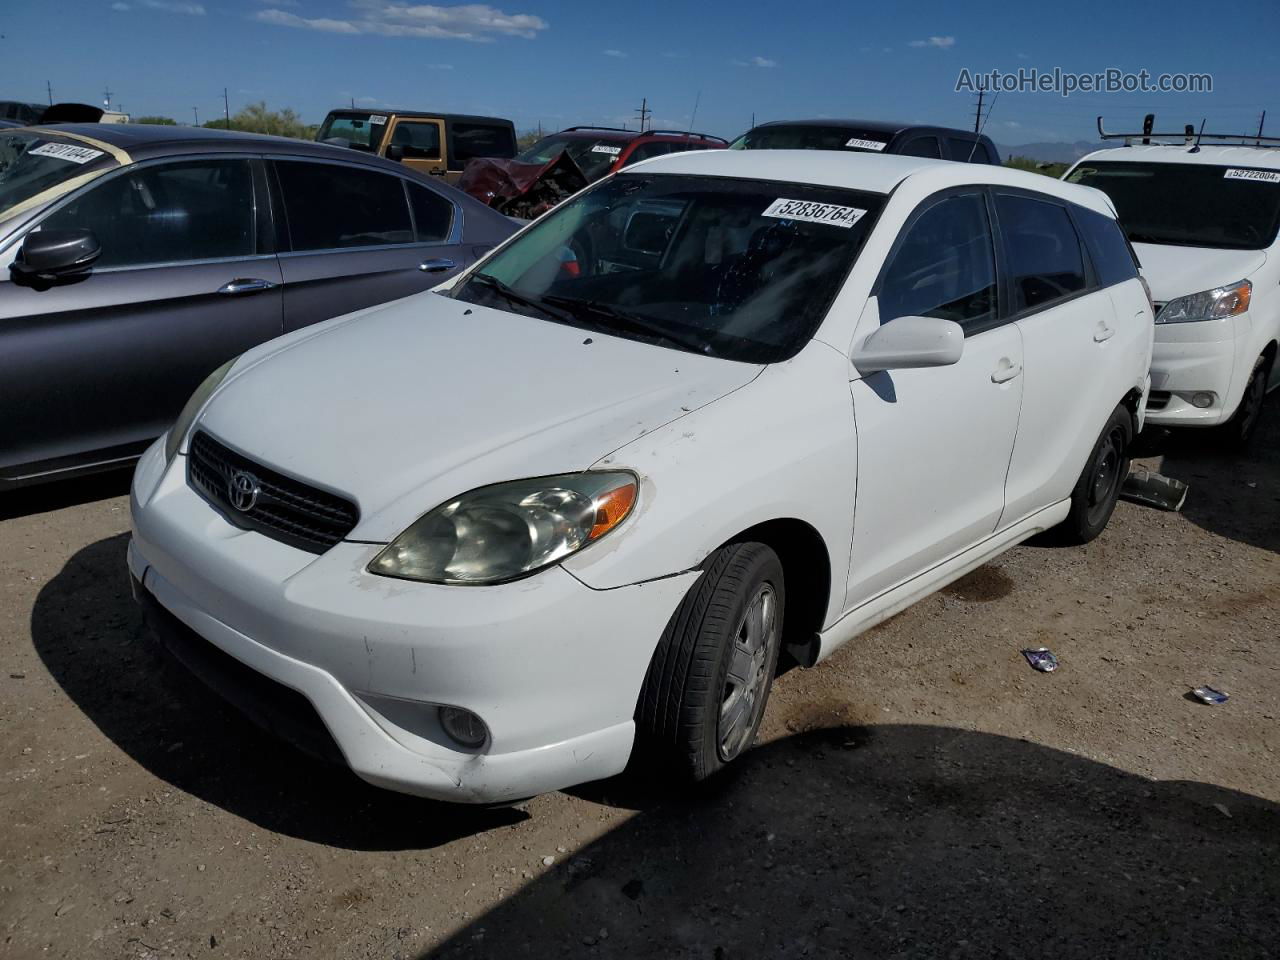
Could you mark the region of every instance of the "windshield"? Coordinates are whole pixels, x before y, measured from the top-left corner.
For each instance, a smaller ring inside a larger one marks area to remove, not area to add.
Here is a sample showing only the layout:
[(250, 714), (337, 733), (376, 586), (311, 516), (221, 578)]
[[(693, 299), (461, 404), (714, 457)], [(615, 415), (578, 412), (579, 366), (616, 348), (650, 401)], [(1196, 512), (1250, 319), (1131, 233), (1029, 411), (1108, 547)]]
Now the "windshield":
[(1121, 223), (1131, 242), (1233, 249), (1261, 249), (1269, 246), (1276, 236), (1280, 218), (1280, 171), (1198, 164), (1089, 161), (1072, 170), (1066, 180), (1101, 189), (1114, 201)]
[(664, 175), (620, 174), (587, 191), (534, 224), (480, 267), (453, 295), (467, 301), (699, 353), (753, 363), (777, 362), (796, 354), (811, 338), (837, 294), (885, 198), (879, 194), (774, 182)]
[(744, 134), (731, 144), (730, 149), (780, 149), (845, 150), (855, 152), (883, 152), (890, 138), (887, 133), (865, 131), (843, 126), (804, 125), (773, 125), (755, 128)]
[(347, 142), (351, 147), (369, 152), (377, 152), (386, 129), (388, 117), (382, 114), (369, 113), (347, 114), (331, 114), (327, 116), (316, 136), (317, 141), (323, 142), (332, 139), (340, 139)]
[(541, 140), (515, 158), (518, 162), (543, 165), (551, 161), (563, 151), (568, 153), (590, 182), (604, 176), (615, 159), (620, 155), (626, 143), (615, 139), (560, 135), (554, 135)]
[(116, 160), (101, 150), (77, 143), (53, 140), (48, 137), (24, 131), (0, 132), (0, 217), (31, 198), (87, 172), (116, 165)]

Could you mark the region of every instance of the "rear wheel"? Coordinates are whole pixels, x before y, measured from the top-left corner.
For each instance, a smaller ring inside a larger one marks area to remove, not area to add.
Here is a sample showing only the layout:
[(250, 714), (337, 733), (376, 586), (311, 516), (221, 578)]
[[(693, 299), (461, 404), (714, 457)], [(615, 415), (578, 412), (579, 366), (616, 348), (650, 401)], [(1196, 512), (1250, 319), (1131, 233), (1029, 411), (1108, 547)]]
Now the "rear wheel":
[(1228, 450), (1241, 451), (1246, 450), (1255, 434), (1263, 409), (1271, 367), (1271, 361), (1263, 355), (1256, 363), (1236, 411), (1230, 420), (1216, 429), (1217, 438)]
[(1063, 523), (1052, 531), (1052, 539), (1064, 544), (1081, 545), (1095, 539), (1105, 528), (1113, 512), (1129, 467), (1129, 450), (1133, 436), (1133, 419), (1129, 410), (1121, 404), (1114, 410), (1096, 443), (1072, 493), (1070, 511)]
[(712, 557), (701, 578), (682, 603), (663, 634), (648, 671), (637, 708), (637, 735), (642, 755), (688, 780), (701, 781), (732, 761), (754, 742), (763, 715), (778, 660), (785, 603), (785, 587), (780, 560), (771, 548), (761, 543), (738, 543), (723, 548)]

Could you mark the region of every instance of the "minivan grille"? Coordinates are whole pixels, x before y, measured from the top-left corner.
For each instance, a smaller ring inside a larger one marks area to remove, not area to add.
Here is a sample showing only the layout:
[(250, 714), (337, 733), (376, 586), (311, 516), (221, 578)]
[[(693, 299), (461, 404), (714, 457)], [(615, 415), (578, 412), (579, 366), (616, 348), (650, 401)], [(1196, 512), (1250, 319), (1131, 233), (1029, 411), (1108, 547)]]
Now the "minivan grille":
[(202, 431), (193, 434), (188, 457), (188, 477), (190, 485), (224, 513), (234, 524), (310, 552), (321, 553), (342, 540), (354, 528), (359, 516), (356, 505), (343, 497), (314, 487), (260, 465), (228, 448)]

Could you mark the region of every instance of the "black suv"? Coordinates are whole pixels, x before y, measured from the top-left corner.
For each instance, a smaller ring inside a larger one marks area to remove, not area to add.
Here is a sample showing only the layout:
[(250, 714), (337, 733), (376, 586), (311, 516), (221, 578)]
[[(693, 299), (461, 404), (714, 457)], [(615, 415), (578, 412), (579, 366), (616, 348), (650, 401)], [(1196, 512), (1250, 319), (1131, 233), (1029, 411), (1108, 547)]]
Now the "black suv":
[(823, 119), (812, 120), (775, 121), (756, 126), (733, 142), (729, 149), (805, 149), (884, 153), (996, 165), (1001, 163), (995, 144), (985, 135), (959, 129), (875, 121)]

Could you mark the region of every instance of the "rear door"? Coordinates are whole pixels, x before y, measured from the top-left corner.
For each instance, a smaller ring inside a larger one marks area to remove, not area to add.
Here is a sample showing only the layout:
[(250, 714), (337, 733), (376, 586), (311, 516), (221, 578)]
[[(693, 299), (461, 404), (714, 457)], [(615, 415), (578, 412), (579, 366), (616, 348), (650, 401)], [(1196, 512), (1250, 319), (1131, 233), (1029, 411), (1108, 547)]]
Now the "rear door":
[(427, 290), (469, 265), (474, 258), (472, 248), (462, 244), (461, 212), (449, 198), (425, 184), (366, 166), (298, 158), (271, 161), (282, 228), (279, 239), (281, 268), (284, 282), (284, 323), (288, 331), (353, 311)]
[(431, 175), (444, 177), (446, 173), (446, 164), (444, 152), (444, 120), (394, 118), (385, 140), (384, 155), (390, 154), (392, 147), (396, 148), (398, 159), (411, 169)]
[[(1130, 280), (1139, 297), (1136, 269), (1124, 246), (1129, 269), (1109, 258), (1104, 275), (1094, 268), (1076, 221), (1076, 206), (1039, 194), (997, 190), (995, 196), (1012, 308), (1023, 337), (1026, 371), (1022, 419), (1009, 472), (1005, 527), (1069, 496), (1106, 421), (1135, 381), (1135, 344), (1146, 326), (1145, 301), (1131, 301), (1121, 317), (1106, 286)], [(1118, 241), (1125, 239), (1110, 220)]]
[(271, 244), (271, 225), (261, 164), (250, 157), (221, 156), (141, 163), (105, 176), (67, 198), (39, 222), (35, 229), (87, 228), (95, 232), (103, 252), (87, 278), (41, 290), (14, 283), (6, 274), (0, 282), (0, 404), (5, 426), (0, 435), (0, 478), (8, 479), (134, 455), (169, 426), (193, 390), (207, 374), (231, 357), (282, 332), (281, 272)]
[[(961, 361), (951, 366), (881, 372), (851, 383), (858, 444), (858, 469), (853, 543), (846, 603), (851, 609), (920, 574), (993, 534), (1004, 505), (1005, 480), (1018, 426), (1023, 389), (1021, 332), (1005, 316), (1000, 304), (989, 205), (983, 188), (972, 186), (930, 198), (909, 219), (875, 287), (880, 324), (902, 316), (930, 316), (953, 320), (966, 330)], [(860, 324), (859, 338), (873, 332)]]
[(446, 121), (447, 145), (447, 166), (446, 181), (456, 185), (468, 163), (473, 159), (482, 158), (511, 159), (516, 156), (516, 142), (513, 127), (508, 123), (487, 122), (480, 120), (453, 119)]

